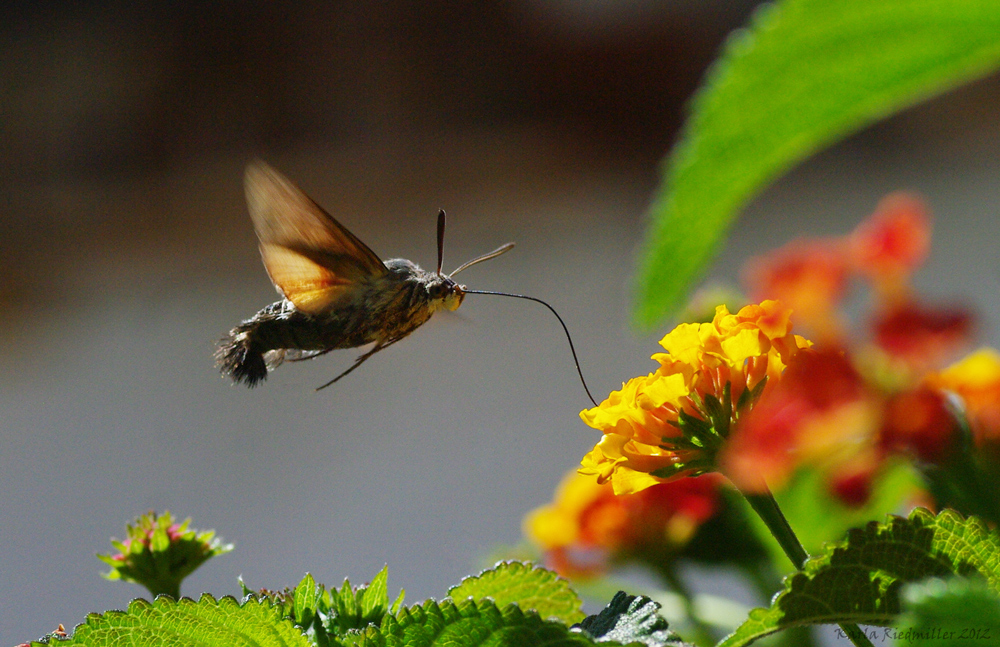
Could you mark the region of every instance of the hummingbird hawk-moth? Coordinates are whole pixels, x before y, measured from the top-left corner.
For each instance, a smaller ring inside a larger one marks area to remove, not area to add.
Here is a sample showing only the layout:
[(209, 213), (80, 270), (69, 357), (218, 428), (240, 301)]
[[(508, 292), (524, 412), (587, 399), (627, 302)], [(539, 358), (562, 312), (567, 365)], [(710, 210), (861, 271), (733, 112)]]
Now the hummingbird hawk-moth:
[(266, 307), (231, 330), (220, 343), (215, 356), (222, 373), (251, 388), (267, 378), (268, 372), (286, 360), (295, 361), (314, 358), (334, 350), (374, 344), (372, 348), (360, 355), (348, 369), (319, 388), (323, 388), (344, 377), (376, 353), (409, 335), (440, 309), (456, 311), (468, 290), (452, 278), (468, 267), (507, 252), (514, 246), (511, 242), (466, 263), (446, 276), (442, 271), (445, 212), (439, 212), (437, 226), (438, 260), (436, 272), (427, 272), (409, 260), (398, 258), (384, 261), (287, 178), (264, 162), (254, 161), (245, 169), (245, 193), (265, 269), (282, 299)]

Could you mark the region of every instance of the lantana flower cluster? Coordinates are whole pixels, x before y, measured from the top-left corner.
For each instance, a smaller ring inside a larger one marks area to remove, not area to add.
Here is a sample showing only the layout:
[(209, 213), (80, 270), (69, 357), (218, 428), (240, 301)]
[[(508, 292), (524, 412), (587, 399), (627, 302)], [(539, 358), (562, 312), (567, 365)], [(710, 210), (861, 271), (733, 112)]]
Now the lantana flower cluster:
[[(752, 478), (778, 485), (801, 465), (811, 465), (828, 472), (831, 491), (848, 504), (864, 504), (881, 467), (898, 456), (924, 464), (946, 465), (960, 444), (961, 425), (967, 418), (979, 442), (1000, 431), (997, 404), (1000, 400), (1000, 363), (994, 351), (983, 350), (948, 368), (941, 370), (970, 340), (973, 317), (962, 307), (929, 305), (918, 297), (910, 281), (929, 253), (932, 222), (923, 201), (909, 194), (893, 194), (882, 200), (873, 215), (845, 237), (796, 241), (751, 264), (745, 276), (754, 297), (777, 298), (794, 310), (796, 325), (809, 331), (817, 347), (793, 361), (772, 394), (747, 419), (723, 458), (725, 470), (743, 488)], [(849, 287), (867, 286), (870, 297), (868, 320), (852, 329), (842, 312)]]
[(774, 385), (790, 361), (811, 343), (791, 332), (790, 310), (776, 301), (764, 301), (731, 314), (725, 306), (719, 306), (711, 323), (681, 324), (659, 342), (667, 352), (653, 355), (660, 368), (646, 376), (632, 379), (596, 407), (580, 413), (585, 423), (603, 432), (603, 438), (583, 460), (580, 473), (596, 476), (599, 483), (611, 482), (616, 494), (633, 493), (669, 480), (718, 470), (720, 454), (733, 428)]
[(616, 495), (610, 483), (600, 484), (591, 476), (581, 474), (574, 470), (565, 476), (556, 491), (553, 502), (532, 511), (524, 520), (524, 533), (544, 554), (547, 566), (568, 577), (591, 577), (600, 575), (613, 563), (637, 562), (660, 568), (683, 550), (704, 522), (719, 512), (721, 503), (719, 489), (722, 479), (715, 473), (657, 484), (634, 494)]
[[(910, 279), (930, 252), (931, 220), (922, 200), (904, 193), (884, 198), (873, 215), (848, 235), (836, 238), (798, 240), (751, 264), (746, 275), (752, 295), (761, 302), (732, 313), (721, 305), (711, 323), (681, 324), (660, 341), (666, 352), (652, 356), (661, 366), (651, 374), (631, 379), (597, 407), (582, 412), (581, 418), (604, 435), (582, 462), (580, 472), (612, 484), (617, 494), (632, 493), (679, 477), (719, 471), (745, 492), (762, 492), (780, 485), (800, 467), (811, 466), (827, 473), (831, 491), (847, 504), (864, 504), (882, 465), (900, 455), (927, 465), (947, 463), (966, 420), (978, 445), (1000, 444), (1000, 355), (986, 348), (947, 368), (942, 368), (969, 341), (972, 316), (962, 308), (929, 306), (917, 298)], [(853, 328), (842, 310), (850, 288), (861, 285), (869, 287), (871, 315), (865, 325)], [(813, 341), (792, 333), (792, 322)]]
[[(613, 563), (640, 559), (649, 554), (675, 555), (686, 534), (678, 530), (704, 523), (715, 506), (689, 507), (691, 500), (710, 501), (679, 484), (710, 482), (684, 477), (713, 474), (715, 488), (726, 478), (746, 495), (768, 496), (803, 468), (823, 474), (830, 493), (849, 506), (866, 504), (878, 476), (886, 467), (907, 460), (918, 464), (932, 491), (953, 493), (950, 499), (937, 502), (964, 509), (1000, 523), (1000, 498), (993, 483), (1000, 477), (1000, 352), (985, 347), (946, 367), (970, 340), (973, 318), (964, 308), (932, 306), (919, 299), (910, 281), (930, 251), (931, 221), (925, 203), (910, 194), (893, 194), (883, 200), (872, 215), (847, 236), (795, 241), (749, 264), (744, 279), (756, 303), (733, 312), (719, 305), (711, 322), (682, 324), (662, 338), (655, 371), (629, 380), (596, 407), (581, 412), (581, 419), (603, 435), (574, 476), (563, 481), (553, 503), (535, 511), (525, 520), (525, 534), (544, 550), (551, 564), (565, 574), (596, 573)], [(870, 301), (865, 319), (859, 324), (846, 315), (845, 300), (865, 287)]]

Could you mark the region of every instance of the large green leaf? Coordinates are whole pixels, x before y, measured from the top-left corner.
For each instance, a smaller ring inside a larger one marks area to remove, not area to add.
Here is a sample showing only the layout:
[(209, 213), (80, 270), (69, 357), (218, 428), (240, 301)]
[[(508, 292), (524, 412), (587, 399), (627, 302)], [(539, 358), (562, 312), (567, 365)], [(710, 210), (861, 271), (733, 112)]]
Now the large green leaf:
[(588, 634), (572, 630), (564, 623), (542, 620), (535, 612), (525, 612), (513, 603), (500, 610), (492, 601), (467, 599), (456, 603), (446, 599), (440, 603), (430, 600), (418, 606), (403, 608), (396, 616), (386, 615), (381, 627), (369, 626), (354, 644), (370, 647), (552, 647), (593, 646), (597, 644)]
[[(458, 602), (447, 599), (441, 602), (429, 600), (420, 605), (402, 609), (395, 615), (386, 615), (380, 627), (369, 625), (361, 634), (347, 637), (350, 644), (371, 647), (559, 647), (630, 644), (650, 647), (685, 646), (668, 628), (665, 620), (658, 615), (659, 605), (647, 598), (638, 598), (619, 593), (601, 614), (586, 618), (580, 626), (572, 628), (557, 620), (542, 620), (535, 611), (524, 611), (516, 604), (508, 604), (501, 609), (493, 600), (467, 598)], [(505, 579), (491, 575), (480, 582), (470, 581), (460, 586), (492, 588), (492, 582)], [(524, 571), (530, 578), (533, 571)]]
[(64, 646), (109, 647), (116, 645), (133, 645), (139, 647), (188, 647), (194, 645), (206, 647), (312, 647), (310, 642), (283, 612), (280, 606), (252, 598), (243, 604), (230, 597), (223, 597), (217, 601), (206, 593), (197, 602), (186, 598), (176, 601), (162, 595), (152, 603), (139, 599), (131, 602), (126, 611), (110, 611), (103, 614), (90, 614), (85, 624), (78, 625), (70, 639), (57, 643)]
[(770, 608), (753, 610), (745, 623), (721, 643), (719, 647), (741, 647), (761, 637), (787, 627), (812, 624), (847, 623), (884, 626), (893, 622), (900, 613), (900, 591), (903, 585), (932, 577), (945, 577), (956, 575), (982, 577), (993, 592), (1000, 590), (1000, 537), (974, 516), (967, 519), (949, 509), (935, 516), (923, 509), (916, 509), (908, 518), (892, 517), (884, 525), (872, 521), (865, 528), (852, 530), (845, 542), (827, 547), (825, 552), (810, 559), (803, 570), (786, 579), (784, 590), (775, 597)]
[(696, 277), (713, 257), (735, 214), (764, 186), (809, 155), (890, 114), (995, 70), (1000, 64), (1000, 3), (996, 0), (786, 0), (757, 10), (748, 29), (732, 35), (695, 99), (681, 139), (669, 157), (661, 187), (651, 209), (651, 221), (640, 266), (635, 317), (640, 325), (651, 326), (675, 309)]
[(449, 590), (448, 595), (457, 601), (467, 598), (479, 599), (489, 597), (500, 607), (515, 603), (524, 610), (535, 610), (542, 618), (556, 618), (568, 624), (578, 622), (583, 619), (582, 602), (576, 592), (571, 589), (568, 581), (560, 577), (554, 572), (525, 563), (513, 561), (500, 563), (478, 575), (466, 578), (458, 585)]

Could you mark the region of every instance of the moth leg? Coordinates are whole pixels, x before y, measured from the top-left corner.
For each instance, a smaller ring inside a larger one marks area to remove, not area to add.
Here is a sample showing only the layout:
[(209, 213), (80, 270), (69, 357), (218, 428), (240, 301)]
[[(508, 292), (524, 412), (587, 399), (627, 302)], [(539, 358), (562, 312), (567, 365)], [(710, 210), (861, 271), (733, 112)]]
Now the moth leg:
[(396, 337), (383, 344), (378, 343), (369, 351), (359, 356), (351, 366), (346, 370), (328, 382), (316, 388), (315, 391), (318, 391), (327, 387), (338, 381), (350, 373), (354, 370), (374, 354), (398, 341), (401, 337)]

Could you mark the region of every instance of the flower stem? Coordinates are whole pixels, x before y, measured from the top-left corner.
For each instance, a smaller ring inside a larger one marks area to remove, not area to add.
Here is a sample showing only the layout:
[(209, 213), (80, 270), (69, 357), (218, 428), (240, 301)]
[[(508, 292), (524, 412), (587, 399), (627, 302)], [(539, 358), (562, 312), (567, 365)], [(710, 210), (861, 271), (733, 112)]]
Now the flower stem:
[[(785, 553), (797, 569), (801, 570), (808, 558), (808, 554), (795, 534), (767, 486), (763, 484), (763, 491), (753, 494), (744, 494), (746, 500), (766, 525)], [(875, 647), (856, 624), (840, 624), (841, 629), (856, 647)]]
[(744, 495), (749, 504), (766, 525), (785, 553), (797, 569), (801, 570), (808, 558), (808, 554), (793, 531), (769, 489), (765, 489), (763, 493)]

